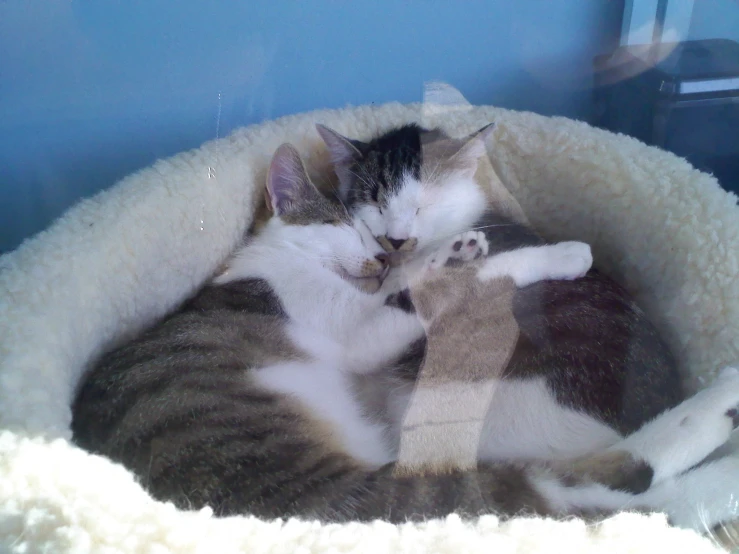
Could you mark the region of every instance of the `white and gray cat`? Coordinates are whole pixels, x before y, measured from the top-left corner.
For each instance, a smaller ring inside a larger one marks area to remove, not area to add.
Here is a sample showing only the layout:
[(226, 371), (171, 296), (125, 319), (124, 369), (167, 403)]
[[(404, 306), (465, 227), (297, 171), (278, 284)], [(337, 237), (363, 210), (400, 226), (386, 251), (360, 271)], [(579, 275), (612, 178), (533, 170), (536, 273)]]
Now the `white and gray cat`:
[[(526, 512), (548, 515), (610, 512), (627, 506), (637, 509), (666, 509), (677, 521), (693, 523), (694, 512), (675, 501), (673, 487), (688, 487), (715, 466), (705, 466), (676, 477), (728, 440), (739, 400), (739, 374), (727, 370), (718, 385), (697, 395), (612, 447), (568, 462), (484, 463), (471, 470), (400, 474), (383, 439), (383, 427), (362, 414), (350, 382), (353, 374), (384, 370), (423, 331), (414, 315), (386, 305), (384, 294), (368, 294), (355, 285), (381, 281), (387, 274), (387, 257), (360, 220), (351, 217), (340, 203), (323, 197), (310, 182), (296, 150), (286, 145), (277, 150), (269, 170), (266, 198), (275, 215), (231, 260), (226, 271), (178, 310), (138, 338), (104, 356), (83, 379), (73, 406), (73, 439), (82, 447), (125, 464), (154, 496), (185, 508), (213, 507), (217, 514), (253, 514), (263, 517), (298, 517), (335, 521), (382, 519), (396, 521), (441, 516), (454, 512), (469, 516), (485, 513), (515, 515)], [(585, 244), (573, 250), (568, 244), (522, 248), (516, 255), (484, 260), (489, 275), (517, 277), (516, 268), (525, 267), (523, 284), (531, 281), (532, 267), (540, 267), (541, 278), (577, 276), (590, 265)], [(635, 495), (618, 489), (645, 490)]]
[[(518, 337), (494, 396), (482, 421), (477, 452), (478, 460), (563, 459), (579, 453), (585, 455), (610, 447), (685, 398), (674, 358), (653, 325), (621, 286), (593, 268), (584, 278), (571, 281), (545, 281), (512, 292), (511, 305)], [(509, 192), (494, 191), (493, 202), (477, 181), (479, 160), (486, 152), (485, 140), (494, 126), (489, 125), (462, 139), (452, 139), (439, 129), (427, 130), (411, 123), (384, 133), (367, 142), (347, 138), (321, 125), (316, 126), (329, 150), (339, 181), (340, 195), (352, 213), (362, 218), (396, 262), (413, 268), (450, 236), (475, 230), (483, 231), (486, 250), (492, 255), (545, 242), (529, 225), (522, 211)], [(673, 502), (682, 496), (681, 516), (675, 516), (672, 521), (704, 531), (736, 517), (734, 483), (739, 483), (738, 463), (735, 458), (723, 458), (683, 477), (683, 492), (675, 485)], [(366, 405), (382, 415), (398, 432), (417, 411), (411, 391), (420, 384), (418, 371), (429, 348), (418, 342), (405, 355), (394, 376), (383, 375), (394, 393), (386, 397), (376, 393)], [(395, 272), (397, 279), (386, 279), (387, 291), (402, 290), (397, 305), (413, 310), (404, 272)], [(465, 316), (474, 320), (489, 298), (466, 304)], [(485, 354), (485, 344), (468, 343), (455, 334), (459, 347)], [(459, 241), (464, 249), (484, 241), (478, 235), (470, 242)], [(446, 294), (453, 290), (446, 281)], [(437, 288), (435, 298), (444, 295)]]
[[(684, 398), (681, 380), (673, 355), (650, 321), (621, 286), (593, 268), (583, 279), (538, 282), (514, 292), (511, 307), (519, 330), (505, 368), (504, 389), (490, 405), (479, 455), (481, 460), (516, 459), (559, 459), (588, 453), (612, 445)], [(390, 130), (366, 142), (347, 138), (324, 126), (316, 126), (328, 148), (339, 179), (339, 194), (354, 215), (362, 219), (394, 259), (403, 261), (386, 282), (387, 293), (407, 287), (406, 273), (414, 274), (416, 266), (450, 237), (477, 229), (471, 244), (485, 242), (486, 254), (491, 255), (547, 243), (520, 219), (496, 211), (476, 178), (479, 162), (486, 152), (485, 140), (493, 128), (491, 124), (467, 137), (454, 140), (438, 129), (429, 130), (410, 124)], [(406, 357), (402, 378), (415, 379), (408, 367), (420, 367), (424, 348), (418, 347)], [(485, 350), (486, 346), (459, 339), (460, 348)], [(402, 412), (403, 397), (389, 402)], [(477, 305), (469, 305), (467, 313), (474, 315)]]

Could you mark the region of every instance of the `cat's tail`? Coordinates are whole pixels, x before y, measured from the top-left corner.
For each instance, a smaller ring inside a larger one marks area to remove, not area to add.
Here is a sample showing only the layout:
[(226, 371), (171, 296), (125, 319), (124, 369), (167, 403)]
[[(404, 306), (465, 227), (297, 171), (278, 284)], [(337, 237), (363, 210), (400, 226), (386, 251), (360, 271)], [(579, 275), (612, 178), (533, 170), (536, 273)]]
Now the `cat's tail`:
[[(192, 379), (187, 371), (177, 375), (178, 389), (171, 385), (172, 372), (146, 373), (147, 396), (137, 393), (143, 386), (140, 380), (114, 372), (107, 378), (85, 388), (83, 400), (77, 404), (74, 427), (76, 442), (92, 451), (109, 456), (129, 467), (156, 498), (175, 502), (180, 508), (200, 508), (209, 504), (218, 515), (251, 514), (263, 517), (296, 517), (338, 522), (381, 519), (395, 522), (441, 517), (454, 513), (470, 517), (491, 513), (506, 517), (527, 513), (542, 515), (603, 515), (623, 509), (665, 511), (677, 525), (705, 530), (730, 517), (734, 496), (739, 499), (739, 458), (727, 458), (690, 469), (727, 441), (739, 420), (739, 371), (724, 372), (715, 384), (663, 414), (605, 452), (567, 462), (531, 464), (506, 463), (482, 465), (467, 471), (442, 467), (405, 471), (394, 463), (370, 470), (330, 444), (316, 423), (303, 418), (290, 399), (257, 390), (245, 390), (242, 373), (226, 373), (229, 379), (218, 383), (217, 372), (208, 373), (212, 380)], [(112, 397), (112, 381), (117, 385), (118, 396)], [(224, 325), (222, 334), (236, 326)], [(139, 355), (146, 359), (148, 351), (140, 350)]]
[[(586, 477), (579, 484), (574, 481), (580, 478), (568, 473), (563, 474), (549, 468), (522, 464), (503, 463), (480, 466), (477, 470), (467, 471), (452, 469), (418, 470), (412, 474), (399, 472), (393, 463), (374, 471), (357, 470), (335, 480), (327, 491), (322, 506), (311, 514), (319, 519), (333, 522), (384, 520), (397, 523), (443, 517), (453, 512), (467, 518), (488, 514), (495, 514), (502, 517), (530, 514), (549, 516), (568, 514), (586, 515), (592, 510), (566, 505), (565, 496), (575, 489), (597, 494), (604, 492), (618, 498), (610, 503), (619, 502), (621, 506), (633, 498), (628, 493), (609, 490), (602, 485), (589, 482)], [(598, 504), (594, 513), (601, 511)]]

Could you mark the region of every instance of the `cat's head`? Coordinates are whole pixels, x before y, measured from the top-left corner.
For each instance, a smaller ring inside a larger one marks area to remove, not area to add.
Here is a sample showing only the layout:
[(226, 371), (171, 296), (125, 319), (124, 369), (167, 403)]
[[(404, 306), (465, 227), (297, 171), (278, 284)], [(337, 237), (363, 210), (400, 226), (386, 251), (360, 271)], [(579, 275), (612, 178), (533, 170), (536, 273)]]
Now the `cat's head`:
[(268, 171), (265, 200), (273, 216), (260, 233), (262, 239), (277, 242), (280, 247), (288, 248), (303, 259), (315, 260), (367, 292), (373, 292), (378, 289), (388, 270), (388, 256), (359, 217), (350, 215), (344, 205), (336, 198), (329, 198), (319, 192), (309, 177), (299, 153), (289, 144), (283, 144), (275, 152)]
[(462, 139), (451, 139), (440, 130), (426, 130), (413, 123), (392, 130), (368, 142), (349, 139), (322, 125), (317, 125), (317, 129), (327, 146), (339, 180), (339, 193), (352, 212), (362, 218), (388, 253), (406, 253), (421, 250), (470, 227), (485, 210), (486, 196), (474, 178), (480, 158), (486, 153), (485, 140), (493, 128), (493, 123)]

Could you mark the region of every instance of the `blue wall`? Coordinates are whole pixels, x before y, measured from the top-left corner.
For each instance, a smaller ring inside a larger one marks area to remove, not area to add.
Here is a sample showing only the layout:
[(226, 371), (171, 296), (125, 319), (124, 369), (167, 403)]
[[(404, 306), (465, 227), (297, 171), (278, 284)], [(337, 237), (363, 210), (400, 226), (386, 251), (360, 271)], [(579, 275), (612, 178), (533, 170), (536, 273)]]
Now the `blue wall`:
[(470, 101), (582, 118), (588, 114), (591, 59), (617, 42), (623, 2), (616, 0), (464, 0), (373, 0), (234, 1), (218, 0), (5, 0), (0, 3), (0, 251), (13, 249), (22, 239), (42, 229), (75, 201), (113, 183), (129, 172), (215, 137), (220, 92), (220, 137), (239, 126), (305, 110), (397, 100), (407, 102), (421, 100), (424, 81), (438, 79), (456, 86)]
[(717, 38), (724, 38), (739, 41), (739, 0), (694, 0), (688, 39), (695, 40)]

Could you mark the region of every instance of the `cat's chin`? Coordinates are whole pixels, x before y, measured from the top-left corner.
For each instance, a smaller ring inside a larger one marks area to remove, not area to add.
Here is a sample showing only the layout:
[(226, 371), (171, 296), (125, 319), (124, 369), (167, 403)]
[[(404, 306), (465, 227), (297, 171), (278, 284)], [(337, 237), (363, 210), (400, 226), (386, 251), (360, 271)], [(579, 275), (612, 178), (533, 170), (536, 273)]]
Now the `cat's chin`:
[(379, 274), (371, 276), (354, 276), (344, 270), (339, 271), (339, 275), (358, 289), (364, 292), (371, 294), (378, 292), (389, 272), (390, 267), (386, 266)]
[(351, 277), (346, 279), (360, 290), (369, 294), (373, 294), (379, 291), (382, 284), (382, 280), (378, 277), (353, 278)]

